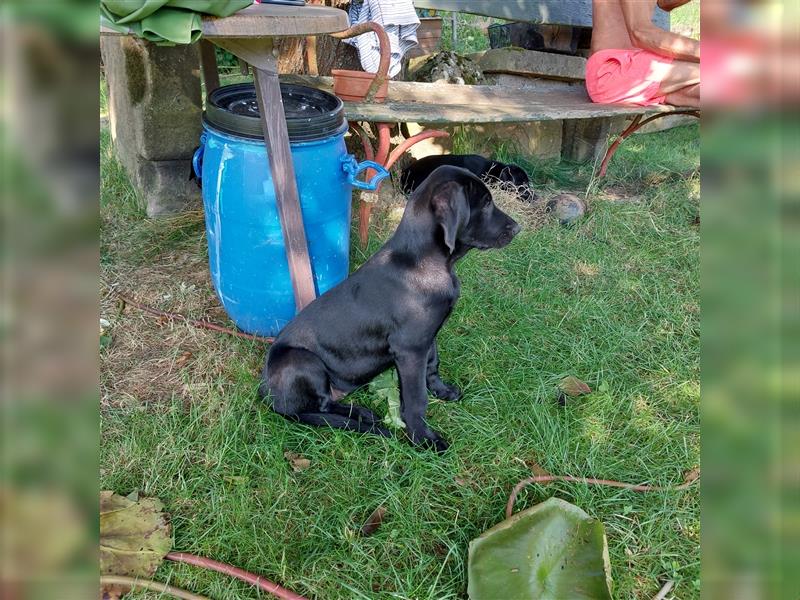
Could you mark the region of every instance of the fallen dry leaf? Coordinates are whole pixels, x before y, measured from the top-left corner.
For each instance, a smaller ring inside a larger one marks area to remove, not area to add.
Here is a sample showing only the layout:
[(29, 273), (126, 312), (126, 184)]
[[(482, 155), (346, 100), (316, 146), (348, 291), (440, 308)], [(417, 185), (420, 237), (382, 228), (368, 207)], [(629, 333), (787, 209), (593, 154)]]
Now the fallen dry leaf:
[(552, 475), (544, 469), (536, 462), (532, 460), (528, 460), (526, 464), (531, 470), (534, 476), (547, 476)]
[(189, 351), (184, 351), (181, 355), (176, 361), (176, 365), (177, 367), (181, 367), (186, 364), (188, 360), (192, 358), (193, 354)]
[(294, 472), (299, 472), (308, 469), (311, 465), (311, 461), (301, 455), (291, 451), (285, 451), (284, 456), (289, 463), (292, 468)]
[(569, 376), (563, 379), (562, 379), (559, 385), (560, 390), (568, 396), (575, 397), (591, 393), (591, 388), (586, 383), (574, 376)]
[(361, 527), (360, 532), (363, 537), (367, 537), (373, 534), (381, 525), (386, 514), (387, 510), (382, 504), (376, 508), (370, 515), (364, 525)]
[(102, 586), (101, 593), (101, 600), (118, 600), (125, 594), (131, 591), (130, 587), (117, 584), (111, 584)]
[(700, 477), (700, 466), (691, 469), (685, 473), (684, 478), (684, 483), (689, 484), (699, 479)]
[[(148, 578), (154, 574), (164, 557), (172, 548), (171, 528), (161, 502), (156, 498), (138, 498), (138, 494), (132, 494), (127, 498), (109, 491), (100, 491), (100, 569), (102, 575), (117, 575)], [(125, 590), (116, 586), (102, 590), (102, 597), (119, 598)]]

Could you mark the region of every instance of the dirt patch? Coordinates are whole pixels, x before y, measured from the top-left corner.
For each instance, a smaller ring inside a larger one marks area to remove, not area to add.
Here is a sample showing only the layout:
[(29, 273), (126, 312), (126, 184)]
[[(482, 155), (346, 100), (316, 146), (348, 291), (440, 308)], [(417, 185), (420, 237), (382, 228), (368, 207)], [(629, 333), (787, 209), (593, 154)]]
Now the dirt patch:
[(642, 197), (638, 195), (633, 191), (621, 185), (610, 186), (597, 192), (595, 199), (612, 202), (623, 202), (638, 203), (642, 201)]
[(183, 250), (164, 254), (144, 267), (112, 267), (103, 270), (101, 316), (110, 323), (107, 331), (111, 338), (110, 343), (101, 352), (101, 407), (146, 406), (163, 403), (178, 397), (194, 403), (207, 401), (211, 390), (221, 391), (235, 380), (233, 369), (245, 360), (254, 374), (258, 372), (258, 351), (242, 354), (240, 341), (223, 334), (198, 329), (182, 323), (149, 315), (129, 306), (122, 309), (121, 302), (111, 293), (112, 289), (125, 293), (140, 302), (161, 310), (181, 313), (191, 318), (211, 320), (231, 326), (213, 290), (205, 256)]
[(594, 277), (599, 274), (599, 267), (596, 265), (580, 261), (574, 265), (574, 269), (577, 275), (584, 277), (590, 278)]

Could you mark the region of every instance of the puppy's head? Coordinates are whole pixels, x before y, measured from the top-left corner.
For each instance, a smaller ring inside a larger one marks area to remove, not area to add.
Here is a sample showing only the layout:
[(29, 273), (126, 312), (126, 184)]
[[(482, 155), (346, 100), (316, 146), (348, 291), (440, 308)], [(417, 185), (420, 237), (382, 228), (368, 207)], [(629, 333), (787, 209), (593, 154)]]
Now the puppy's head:
[(504, 165), (500, 173), (499, 180), (510, 183), (517, 187), (520, 198), (527, 202), (533, 202), (537, 199), (535, 193), (531, 190), (529, 178), (527, 174), (521, 167), (514, 165)]
[(434, 170), (418, 191), (422, 195), (421, 199), (432, 210), (437, 228), (437, 235), (440, 235), (444, 245), (451, 255), (457, 246), (482, 249), (500, 248), (508, 244), (521, 229), (520, 225), (495, 205), (490, 192), (484, 183), (477, 177), (467, 170), (451, 166), (441, 166)]

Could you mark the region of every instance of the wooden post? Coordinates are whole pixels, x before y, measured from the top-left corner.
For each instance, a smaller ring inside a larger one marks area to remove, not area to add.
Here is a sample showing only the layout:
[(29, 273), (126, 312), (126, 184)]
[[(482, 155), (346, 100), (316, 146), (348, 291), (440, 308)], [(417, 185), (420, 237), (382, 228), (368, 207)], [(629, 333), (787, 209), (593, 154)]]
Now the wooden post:
[(267, 150), (290, 273), (292, 281), (296, 307), (298, 312), (316, 298), (316, 294), (294, 170), (279, 82), (277, 51), (271, 38), (212, 38), (214, 43), (226, 49), (249, 64), (253, 73), (262, 129)]
[(199, 41), (200, 46), (201, 62), (204, 82), (206, 87), (206, 94), (210, 93), (220, 86), (217, 61), (216, 58), (214, 45), (210, 42), (206, 40)]
[(297, 311), (301, 310), (316, 298), (316, 293), (301, 210), (280, 88), (277, 69), (277, 58), (272, 51), (271, 43), (266, 43), (257, 65), (252, 65), (262, 128), (264, 135), (273, 183), (275, 189), (277, 206), (282, 229)]

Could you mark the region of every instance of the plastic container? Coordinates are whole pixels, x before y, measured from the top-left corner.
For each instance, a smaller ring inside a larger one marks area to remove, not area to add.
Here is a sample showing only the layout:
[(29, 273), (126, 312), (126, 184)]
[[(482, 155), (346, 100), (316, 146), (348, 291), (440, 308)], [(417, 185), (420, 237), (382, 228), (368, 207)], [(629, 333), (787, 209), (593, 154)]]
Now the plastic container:
[[(196, 176), (202, 185), (211, 276), (214, 287), (225, 310), (240, 329), (257, 335), (274, 336), (295, 316), (296, 308), (268, 158), (262, 135), (254, 89), (251, 83), (218, 88), (209, 94), (200, 144), (193, 161)], [(345, 279), (349, 269), (349, 244), (352, 188), (374, 189), (389, 172), (369, 160), (359, 164), (346, 150), (344, 136), (348, 128), (341, 101), (333, 95), (303, 86), (281, 85), (299, 196), (317, 294), (321, 294)], [(368, 167), (378, 171), (369, 184), (357, 181), (356, 176)]]

